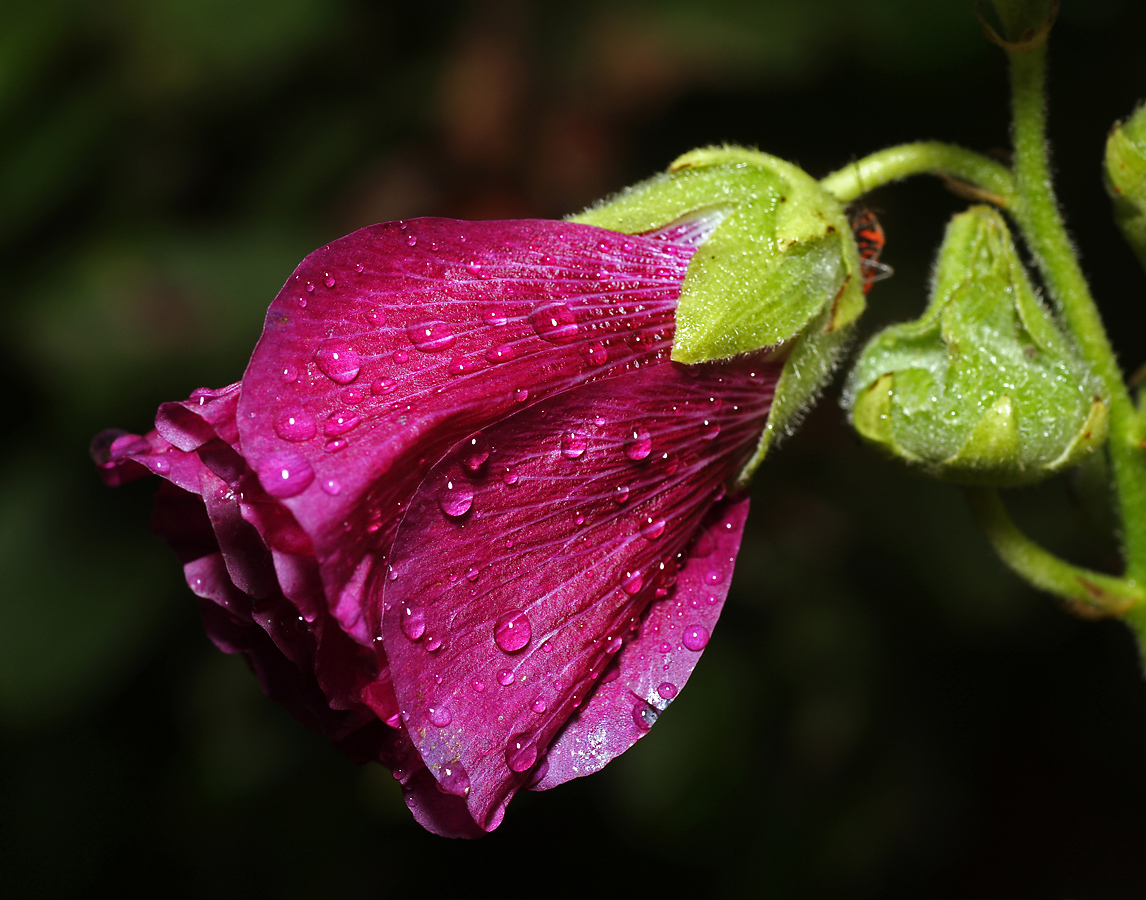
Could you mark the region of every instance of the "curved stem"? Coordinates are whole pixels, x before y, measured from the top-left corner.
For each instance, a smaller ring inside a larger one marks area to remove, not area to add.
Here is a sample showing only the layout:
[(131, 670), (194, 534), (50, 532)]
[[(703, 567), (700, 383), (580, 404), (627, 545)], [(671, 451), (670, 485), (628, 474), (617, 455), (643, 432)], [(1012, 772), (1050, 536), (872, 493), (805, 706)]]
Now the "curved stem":
[(1016, 195), (1015, 179), (1005, 166), (980, 154), (955, 145), (938, 142), (917, 142), (890, 147), (869, 155), (821, 179), (821, 186), (845, 202), (851, 202), (874, 188), (914, 175), (927, 174), (946, 176), (968, 183), (999, 205), (1010, 207)]
[(1146, 594), (1135, 580), (1116, 578), (1072, 565), (1060, 559), (1035, 543), (1023, 533), (1012, 520), (995, 490), (986, 488), (968, 488), (967, 493), (973, 514), (1002, 561), (1018, 575), (1034, 586), (1060, 597), (1084, 615), (1101, 616), (1120, 615), (1141, 604)]
[(1063, 223), (1053, 191), (1045, 135), (1044, 83), (1046, 47), (1039, 47), (1025, 53), (1010, 53), (1015, 154), (1018, 201), (1012, 210), (1034, 254), (1040, 271), (1068, 329), (1075, 336), (1080, 352), (1104, 382), (1110, 406), (1110, 436), (1108, 445), (1119, 508), (1128, 578), (1146, 580), (1146, 457), (1142, 445), (1142, 428), (1096, 306)]

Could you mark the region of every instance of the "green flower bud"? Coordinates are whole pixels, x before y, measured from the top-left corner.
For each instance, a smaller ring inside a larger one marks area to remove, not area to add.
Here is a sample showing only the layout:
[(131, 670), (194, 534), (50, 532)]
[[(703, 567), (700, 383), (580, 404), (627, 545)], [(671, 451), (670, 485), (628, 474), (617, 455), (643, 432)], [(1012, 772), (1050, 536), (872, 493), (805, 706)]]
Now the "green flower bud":
[(665, 173), (626, 190), (571, 220), (627, 233), (643, 233), (699, 212), (718, 210), (726, 217), (693, 257), (680, 296), (672, 358), (679, 363), (700, 363), (767, 348), (786, 355), (786, 362), (759, 451), (742, 476), (747, 479), (776, 435), (783, 432), (818, 390), (840, 356), (852, 324), (865, 307), (861, 262), (843, 204), (798, 167), (767, 154), (735, 147), (697, 149), (677, 159)]
[(864, 348), (850, 376), (845, 395), (854, 427), (863, 437), (892, 456), (921, 467), (931, 475), (956, 482), (1002, 487), (1034, 482), (1078, 462), (1106, 439), (1108, 413), (1100, 382), (1074, 350), (1032, 288), (1020, 262), (1003, 218), (995, 209), (980, 205), (952, 218), (940, 250), (930, 303), (920, 320), (893, 326), (874, 337)]
[(1105, 158), (1105, 182), (1107, 190), (1112, 199), (1115, 218), (1121, 230), (1142, 264), (1146, 268), (1146, 104), (1138, 108), (1129, 119), (1114, 126), (1107, 140)]

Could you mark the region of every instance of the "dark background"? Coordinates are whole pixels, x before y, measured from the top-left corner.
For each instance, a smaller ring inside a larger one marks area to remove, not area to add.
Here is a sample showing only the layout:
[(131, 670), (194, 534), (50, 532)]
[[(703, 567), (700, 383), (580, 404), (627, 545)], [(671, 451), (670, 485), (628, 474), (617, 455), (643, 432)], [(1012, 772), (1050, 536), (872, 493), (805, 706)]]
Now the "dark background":
[[(239, 378), (269, 302), (299, 259), (316, 246), (370, 222), (424, 214), (478, 218), (562, 215), (655, 171), (693, 145), (744, 142), (798, 162), (817, 177), (886, 144), (930, 137), (990, 152), (1008, 145), (1003, 54), (984, 40), (966, 0), (773, 0), (369, 3), (364, 0), (30, 0), (0, 5), (0, 356), (4, 435), (0, 450), (0, 889), (8, 897), (138, 896), (382, 896), (454, 894), (489, 885), (501, 896), (706, 895), (790, 898), (1139, 898), (1146, 895), (1146, 693), (1131, 636), (1119, 623), (1079, 622), (1023, 586), (995, 561), (955, 489), (911, 477), (856, 443), (832, 391), (757, 476), (752, 516), (726, 615), (688, 689), (647, 740), (595, 777), (516, 800), (499, 831), (477, 843), (449, 842), (421, 832), (384, 768), (354, 766), (264, 698), (242, 660), (219, 654), (203, 635), (174, 555), (146, 532), (152, 483), (103, 489), (86, 457), (89, 437), (107, 425), (145, 431), (158, 402)], [(1051, 52), (1051, 136), (1067, 217), (1126, 369), (1146, 360), (1142, 274), (1111, 223), (1099, 173), (1105, 131), (1146, 93), (1146, 6), (1136, 0), (1066, 0)], [(965, 205), (934, 181), (918, 180), (875, 193), (896, 277), (876, 286), (862, 333), (922, 309), (932, 253), (947, 217)], [(1090, 566), (1118, 566), (1099, 517), (1081, 518), (1070, 478), (1009, 497), (1020, 520), (1052, 548)]]

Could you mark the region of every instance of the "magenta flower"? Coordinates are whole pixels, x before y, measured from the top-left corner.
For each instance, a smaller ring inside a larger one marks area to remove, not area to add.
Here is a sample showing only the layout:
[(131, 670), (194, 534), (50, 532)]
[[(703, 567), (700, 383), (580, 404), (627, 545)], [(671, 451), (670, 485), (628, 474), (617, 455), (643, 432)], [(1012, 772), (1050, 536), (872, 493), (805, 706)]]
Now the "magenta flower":
[(545, 789), (599, 769), (642, 737), (686, 683), (713, 630), (727, 592), (749, 502), (724, 493), (753, 451), (766, 422), (781, 364), (758, 354), (690, 367), (670, 362), (675, 308), (691, 257), (719, 219), (701, 219), (640, 236), (552, 221), (463, 222), (430, 218), (368, 227), (317, 250), (303, 261), (269, 308), (264, 332), (241, 382), (160, 407), (154, 431), (145, 436), (105, 432), (93, 449), (111, 484), (149, 472), (163, 476), (153, 525), (180, 555), (212, 640), (225, 651), (245, 653), (269, 694), (358, 759), (378, 759), (393, 770), (419, 823), (439, 834), (472, 835), (495, 828), (519, 788)]

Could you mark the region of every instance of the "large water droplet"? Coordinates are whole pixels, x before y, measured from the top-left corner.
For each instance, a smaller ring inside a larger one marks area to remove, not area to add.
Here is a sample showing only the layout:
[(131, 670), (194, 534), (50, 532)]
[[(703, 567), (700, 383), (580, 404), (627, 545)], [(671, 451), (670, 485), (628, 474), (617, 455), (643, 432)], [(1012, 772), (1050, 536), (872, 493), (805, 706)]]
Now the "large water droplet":
[(536, 306), (530, 314), (530, 321), (537, 335), (552, 344), (566, 344), (576, 340), (578, 332), (575, 315), (565, 304), (554, 302), (545, 302)]
[(692, 625), (685, 628), (682, 641), (685, 648), (691, 651), (698, 652), (706, 647), (709, 640), (709, 633), (702, 625)]
[(279, 499), (283, 499), (295, 496), (307, 488), (314, 480), (314, 472), (309, 462), (299, 454), (284, 452), (267, 458), (258, 468), (257, 472), (261, 484), (270, 495)]
[(425, 615), (422, 607), (412, 604), (403, 607), (401, 611), (401, 619), (400, 626), (403, 633), (410, 641), (418, 641), (424, 633), (426, 628)]
[(349, 384), (358, 376), (360, 369), (359, 354), (341, 341), (333, 340), (325, 343), (315, 352), (315, 358), (318, 368), (328, 377), (340, 384)]
[(471, 565), (464, 573), (466, 579), (471, 582), (475, 582), (479, 578), (480, 571), (477, 566)]
[(666, 522), (662, 519), (657, 519), (647, 518), (645, 523), (640, 529), (642, 537), (650, 541), (655, 540), (663, 535), (666, 529)]
[(705, 419), (702, 425), (701, 434), (703, 439), (708, 440), (712, 440), (716, 438), (720, 432), (720, 425), (716, 422)]
[(324, 422), (323, 427), (324, 434), (329, 437), (336, 437), (349, 431), (361, 422), (361, 417), (355, 413), (347, 411), (342, 413), (337, 411), (330, 414)]
[(292, 365), (285, 365), (280, 373), (282, 381), (287, 384), (296, 382), (300, 374), (298, 368)]
[(531, 636), (531, 623), (523, 611), (516, 609), (512, 609), (503, 613), (497, 618), (494, 628), (494, 640), (498, 647), (505, 652), (514, 652), (522, 649), (529, 643)]
[(647, 703), (643, 701), (639, 701), (634, 706), (632, 712), (632, 718), (634, 723), (640, 731), (646, 732), (650, 730), (658, 717), (657, 711)]
[(453, 517), (460, 517), (470, 510), (473, 502), (474, 494), (470, 486), (460, 481), (448, 480), (440, 491), (438, 500), (441, 510), (447, 515)]
[(329, 495), (334, 496), (338, 495), (341, 490), (341, 486), (340, 482), (332, 478), (326, 478), (321, 481), (321, 487), (323, 491)]
[(350, 388), (342, 393), (341, 400), (348, 405), (356, 405), (362, 402), (365, 398), (365, 393), (360, 388)]
[(597, 366), (604, 365), (608, 360), (608, 350), (600, 343), (595, 343), (585, 348), (583, 352), (586, 358), (591, 365)]
[(470, 790), (471, 782), (469, 776), (459, 762), (456, 759), (443, 765), (439, 771), (438, 786), (442, 792), (462, 797), (467, 796)]
[(440, 321), (426, 321), (410, 325), (407, 329), (407, 335), (415, 347), (422, 352), (438, 352), (451, 348), (457, 341), (450, 324)]
[(471, 686), (475, 693), (483, 693), (486, 688), (486, 684), (482, 679), (472, 679)]
[(588, 442), (585, 435), (577, 432), (567, 432), (562, 435), (561, 442), (561, 452), (564, 457), (568, 459), (575, 459), (583, 455), (587, 448)]
[(397, 364), (403, 364), (408, 360), (409, 356), (408, 352), (402, 349), (396, 349), (392, 355), (393, 361)]
[(306, 441), (315, 436), (317, 429), (314, 417), (300, 407), (282, 411), (274, 420), (273, 427), (276, 434), (282, 439), (294, 442)]
[(516, 390), (514, 394), (514, 401), (520, 403), (524, 403), (529, 398), (529, 390), (522, 388)]
[(512, 684), (514, 680), (514, 676), (512, 671), (508, 669), (500, 669), (496, 676), (499, 684), (503, 686), (508, 686)]
[(371, 392), (376, 395), (382, 395), (392, 392), (397, 386), (395, 379), (388, 377), (383, 377), (371, 383)]
[(643, 586), (644, 582), (642, 573), (639, 570), (635, 572), (626, 572), (621, 580), (621, 587), (628, 595), (634, 595), (638, 593)]
[(488, 325), (496, 327), (503, 326), (507, 323), (507, 317), (503, 309), (499, 306), (490, 306), (483, 312), (483, 321)]
[(329, 273), (325, 273), (323, 282), (326, 288), (331, 289), (335, 287), (336, 283), (336, 279)]
[(464, 443), (459, 453), (459, 458), (462, 465), (471, 473), (477, 473), (489, 458), (490, 450), (488, 442), (481, 434), (472, 437)]
[(452, 721), (452, 715), (449, 709), (444, 705), (439, 705), (428, 707), (427, 714), (428, 719), (435, 727), (447, 727)]
[(612, 496), (614, 503), (620, 506), (628, 502), (630, 493), (629, 487), (621, 485), (617, 487), (614, 491)]
[(502, 476), (502, 482), (508, 486), (515, 485), (518, 481), (518, 476), (515, 470), (511, 467), (506, 467), (506, 469)]
[(524, 772), (531, 768), (537, 760), (538, 752), (536, 744), (528, 734), (519, 734), (510, 738), (506, 751), (506, 761), (509, 768), (516, 773)]
[(648, 457), (652, 449), (652, 442), (648, 431), (641, 428), (632, 429), (629, 439), (624, 443), (624, 453), (630, 460), (639, 461)]
[(386, 324), (387, 319), (385, 310), (381, 308), (372, 308), (367, 314), (367, 320), (372, 326), (380, 328)]
[(663, 699), (670, 700), (674, 698), (678, 692), (677, 686), (669, 682), (664, 682), (657, 687), (657, 692)]
[(513, 344), (506, 343), (488, 350), (485, 355), (486, 359), (491, 363), (501, 363), (511, 361), (517, 357), (517, 351)]
[(533, 700), (531, 707), (532, 711), (537, 714), (542, 714), (546, 712), (547, 708), (547, 704), (544, 698), (538, 697)]

